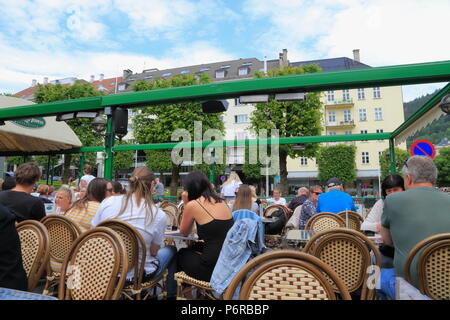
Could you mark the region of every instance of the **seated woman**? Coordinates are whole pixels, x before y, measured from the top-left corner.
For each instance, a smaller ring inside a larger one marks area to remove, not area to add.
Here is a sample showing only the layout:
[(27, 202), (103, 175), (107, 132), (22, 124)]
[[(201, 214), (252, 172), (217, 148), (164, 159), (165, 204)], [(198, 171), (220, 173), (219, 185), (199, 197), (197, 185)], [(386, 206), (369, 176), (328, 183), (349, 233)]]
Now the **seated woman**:
[(244, 209), (252, 211), (257, 214), (259, 214), (258, 206), (255, 201), (254, 203), (252, 189), (247, 185), (240, 185), (240, 186), (236, 195), (236, 197), (232, 207), (232, 212), (239, 210)]
[(189, 201), (185, 206), (180, 228), (180, 232), (185, 236), (190, 235), (194, 221), (197, 225), (197, 231), (199, 238), (204, 241), (203, 248), (184, 248), (179, 251), (178, 258), (178, 269), (185, 272), (188, 275), (196, 279), (204, 281), (210, 281), (211, 276), (221, 251), (222, 246), (227, 234), (228, 230), (232, 227), (234, 222), (230, 210), (223, 199), (222, 199), (214, 192), (208, 179), (204, 173), (198, 171), (194, 171), (187, 175), (184, 181), (184, 187), (187, 192)]
[(75, 200), (75, 197), (71, 189), (67, 186), (63, 185), (58, 190), (55, 197), (56, 210), (55, 211), (56, 214), (63, 214), (69, 210)]
[(400, 175), (396, 174), (390, 174), (384, 179), (381, 185), (383, 199), (380, 199), (376, 202), (364, 221), (361, 226), (361, 231), (366, 231), (379, 232), (381, 224), (381, 218), (383, 211), (384, 199), (388, 195), (398, 192), (404, 191), (404, 180)]
[[(169, 272), (168, 279), (168, 298), (176, 297), (176, 282), (172, 279), (176, 269), (176, 248), (172, 246), (166, 246), (161, 248), (164, 242), (164, 234), (166, 227), (166, 214), (160, 209), (156, 207), (151, 198), (154, 188), (154, 175), (146, 166), (135, 168), (130, 179), (129, 189), (127, 194), (110, 197), (101, 204), (92, 222), (94, 227), (104, 220), (113, 219), (118, 219), (126, 222), (134, 226), (144, 239), (147, 253), (145, 264), (145, 273), (142, 281), (147, 282), (159, 277), (167, 267)], [(130, 271), (126, 278), (132, 279), (134, 271)]]
[(107, 179), (101, 178), (94, 178), (89, 184), (87, 188), (87, 193), (85, 197), (76, 201), (72, 206), (64, 215), (69, 218), (78, 225), (81, 231), (84, 232), (90, 229), (92, 220), (96, 214), (101, 202), (107, 197), (111, 195), (112, 191), (107, 190), (109, 182)]
[(49, 186), (44, 184), (40, 184), (37, 189), (37, 193), (39, 194), (39, 197), (44, 204), (47, 203), (53, 203), (52, 201), (48, 199), (48, 196)]

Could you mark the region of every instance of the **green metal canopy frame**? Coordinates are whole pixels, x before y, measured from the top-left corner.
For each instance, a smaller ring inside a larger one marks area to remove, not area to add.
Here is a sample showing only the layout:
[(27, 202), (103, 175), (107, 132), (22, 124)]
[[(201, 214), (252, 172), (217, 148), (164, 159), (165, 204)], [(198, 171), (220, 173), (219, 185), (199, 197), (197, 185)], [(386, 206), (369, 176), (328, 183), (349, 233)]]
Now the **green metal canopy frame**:
[[(228, 82), (127, 93), (88, 98), (61, 101), (0, 109), (0, 121), (39, 116), (48, 116), (77, 111), (85, 111), (102, 110), (108, 107), (119, 107), (132, 108), (153, 105), (178, 103), (188, 101), (202, 101), (218, 99), (233, 98), (243, 95), (291, 92), (308, 92), (328, 90), (417, 84), (450, 81), (450, 60), (435, 62), (403, 65), (318, 73), (287, 76), (273, 78), (251, 79)], [(198, 147), (231, 146), (265, 144), (271, 144), (271, 139), (264, 139), (221, 141), (209, 142), (169, 143), (138, 145), (126, 145), (114, 146), (114, 139), (112, 133), (112, 115), (109, 113), (106, 132), (110, 134), (110, 140), (108, 146), (94, 147), (85, 147), (55, 152), (37, 153), (33, 154), (78, 153), (106, 151), (105, 166), (105, 177), (111, 179), (112, 175), (113, 152), (131, 150), (153, 150), (170, 149), (174, 147)], [(431, 108), (434, 104), (430, 102), (429, 106), (425, 105), (392, 133), (339, 135), (331, 136), (288, 137), (279, 139), (279, 144), (310, 143), (369, 140), (390, 140), (391, 172), (395, 172), (394, 145), (394, 138), (420, 118), (419, 112), (426, 112), (424, 107)], [(17, 155), (22, 153), (0, 152), (0, 156)]]

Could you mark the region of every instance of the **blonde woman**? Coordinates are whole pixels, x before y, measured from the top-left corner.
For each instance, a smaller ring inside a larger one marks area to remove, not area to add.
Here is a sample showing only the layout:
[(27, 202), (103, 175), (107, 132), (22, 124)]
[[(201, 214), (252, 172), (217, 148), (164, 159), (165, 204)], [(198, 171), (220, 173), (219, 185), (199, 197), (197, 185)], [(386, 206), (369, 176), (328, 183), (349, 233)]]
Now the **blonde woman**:
[(235, 201), (232, 207), (232, 212), (239, 210), (245, 209), (246, 210), (250, 210), (256, 213), (257, 214), (259, 213), (258, 206), (254, 201), (253, 198), (253, 193), (251, 187), (247, 185), (244, 184), (239, 187), (236, 197)]
[[(155, 185), (153, 172), (144, 166), (135, 169), (129, 181), (129, 190), (127, 194), (110, 197), (104, 200), (98, 210), (92, 222), (92, 226), (97, 226), (100, 222), (110, 219), (118, 219), (126, 222), (134, 226), (140, 233), (144, 239), (147, 253), (145, 264), (145, 273), (142, 281), (145, 282), (152, 280), (160, 276), (167, 267), (169, 271), (168, 280), (168, 298), (176, 297), (176, 282), (172, 279), (176, 269), (176, 260), (174, 259), (176, 252), (176, 248), (172, 246), (161, 247), (163, 244), (166, 225), (166, 215), (162, 210), (156, 207), (151, 198)], [(133, 278), (133, 270), (127, 276), (128, 280)]]
[(69, 210), (75, 200), (75, 198), (73, 194), (71, 189), (67, 186), (63, 184), (58, 190), (55, 197), (56, 210), (55, 211), (56, 214), (63, 214), (67, 211)]
[(235, 199), (236, 191), (242, 183), (242, 182), (237, 173), (233, 171), (232, 171), (229, 176), (227, 180), (223, 183), (221, 191), (221, 196), (228, 202), (229, 202)]

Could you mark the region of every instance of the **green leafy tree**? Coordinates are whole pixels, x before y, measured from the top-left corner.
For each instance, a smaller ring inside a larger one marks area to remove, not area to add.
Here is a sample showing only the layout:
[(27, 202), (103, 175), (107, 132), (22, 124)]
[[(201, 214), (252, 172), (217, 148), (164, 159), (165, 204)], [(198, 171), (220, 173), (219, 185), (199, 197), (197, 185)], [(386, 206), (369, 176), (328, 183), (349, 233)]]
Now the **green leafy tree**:
[(170, 154), (169, 154), (164, 150), (148, 150), (144, 153), (146, 153), (146, 165), (154, 172), (155, 172), (159, 173), (161, 177), (163, 177), (163, 173), (172, 171), (172, 162)]
[[(133, 120), (134, 132), (133, 132), (136, 142), (142, 144), (171, 142), (172, 133), (177, 129), (186, 129), (190, 134), (192, 142), (194, 139), (194, 122), (199, 120), (202, 124), (202, 136), (205, 131), (209, 129), (218, 129), (223, 135), (224, 131), (224, 125), (220, 118), (220, 114), (207, 114), (203, 113), (200, 103), (196, 102), (185, 102), (171, 105), (154, 105), (142, 109), (142, 112), (136, 115)], [(178, 76), (167, 79), (157, 79), (151, 82), (137, 81), (132, 87), (133, 91), (153, 90), (163, 88), (187, 86), (207, 83), (211, 81), (208, 74), (204, 73), (199, 77), (194, 77), (194, 75), (186, 75)], [(171, 163), (171, 178), (170, 193), (172, 196), (176, 195), (179, 182), (180, 165)]]
[[(383, 180), (386, 176), (390, 174), (390, 152), (388, 148), (381, 153), (380, 160), (381, 176), (381, 180)], [(394, 148), (396, 167), (396, 173), (400, 173), (403, 167), (404, 163), (409, 157), (409, 156), (408, 152), (399, 148)]]
[(450, 147), (447, 147), (440, 149), (439, 154), (435, 159), (434, 161), (438, 170), (438, 186), (449, 187), (450, 187)]
[[(38, 87), (34, 95), (35, 97), (34, 101), (37, 103), (42, 103), (73, 99), (103, 95), (103, 91), (98, 91), (92, 84), (81, 81), (78, 81), (72, 85), (66, 85), (64, 86), (60, 84), (53, 85), (49, 84), (45, 85), (38, 84)], [(91, 119), (74, 119), (66, 121), (66, 122), (79, 138), (83, 146), (97, 146), (102, 144), (102, 138), (96, 134), (92, 128)], [(72, 162), (73, 158), (71, 154), (67, 154), (64, 158), (64, 170), (62, 179), (63, 183), (67, 183), (70, 176), (70, 164), (75, 165), (76, 161)], [(88, 153), (86, 156), (86, 162), (91, 164), (95, 163), (95, 153)]]
[(356, 163), (355, 161), (356, 147), (351, 145), (344, 145), (342, 144), (333, 146), (321, 147), (318, 153), (317, 160), (319, 174), (318, 175), (320, 181), (324, 183), (329, 179), (333, 177), (339, 178), (344, 183), (353, 183), (356, 179)]
[[(133, 166), (134, 162), (134, 151), (117, 151), (119, 152), (115, 152), (114, 157), (113, 166), (113, 170), (116, 181), (119, 177), (120, 170), (124, 169), (128, 169)], [(116, 145), (120, 145), (129, 144), (129, 142), (127, 141), (118, 141), (117, 140)]]
[[(269, 134), (271, 129), (278, 129), (280, 138), (286, 137), (305, 136), (319, 136), (322, 130), (321, 119), (322, 114), (321, 112), (323, 105), (320, 100), (320, 92), (312, 92), (307, 94), (305, 101), (285, 102), (277, 102), (272, 95), (267, 103), (257, 104), (251, 116), (251, 127), (257, 135), (263, 129), (267, 129)], [(288, 194), (287, 167), (287, 157), (306, 157), (310, 158), (315, 157), (318, 150), (318, 144), (312, 143), (306, 145), (304, 150), (293, 150), (292, 145), (279, 145), (280, 185), (283, 194)], [(318, 72), (322, 70), (316, 65), (306, 65), (308, 66), (292, 67), (270, 70), (266, 76), (264, 73), (255, 73), (255, 78), (284, 76)]]

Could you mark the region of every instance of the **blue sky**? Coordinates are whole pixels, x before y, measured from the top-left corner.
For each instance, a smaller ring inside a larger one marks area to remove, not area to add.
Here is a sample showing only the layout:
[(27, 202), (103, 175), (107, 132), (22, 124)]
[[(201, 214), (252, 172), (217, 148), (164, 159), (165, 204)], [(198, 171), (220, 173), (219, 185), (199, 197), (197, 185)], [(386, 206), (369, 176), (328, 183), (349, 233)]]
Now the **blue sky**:
[[(0, 0), (0, 92), (14, 93), (28, 87), (33, 78), (42, 83), (44, 76), (52, 80), (65, 77), (75, 77), (89, 79), (90, 75), (110, 77), (121, 75), (124, 68), (139, 72), (146, 68), (167, 68), (249, 57), (276, 59), (283, 48), (288, 49), (288, 57), (290, 61), (348, 56), (352, 58), (352, 49), (360, 49), (362, 62), (375, 66), (446, 60), (450, 59), (450, 43), (441, 36), (448, 31), (448, 16), (450, 5), (449, 0), (395, 0), (248, 0), (236, 1), (214, 0), (172, 0), (168, 1), (152, 0), (13, 0)], [(436, 88), (440, 85), (408, 86), (404, 91), (404, 99), (409, 100)]]

